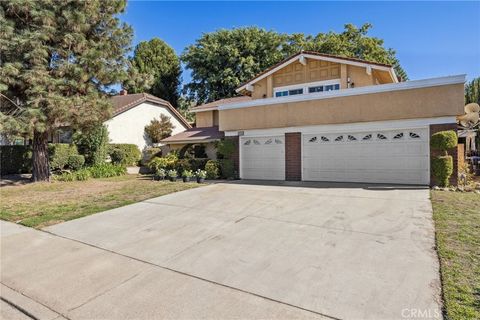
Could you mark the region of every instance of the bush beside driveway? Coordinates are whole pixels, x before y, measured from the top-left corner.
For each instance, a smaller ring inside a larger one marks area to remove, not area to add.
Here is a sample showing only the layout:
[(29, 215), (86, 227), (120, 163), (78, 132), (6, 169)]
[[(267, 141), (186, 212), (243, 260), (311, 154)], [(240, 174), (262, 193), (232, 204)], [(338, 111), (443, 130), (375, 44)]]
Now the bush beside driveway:
[(148, 176), (128, 175), (103, 179), (95, 179), (87, 181), (40, 183), (17, 186), (9, 186), (0, 188), (0, 219), (19, 223), (23, 225), (38, 228), (78, 218), (155, 197), (187, 189), (198, 187), (197, 183), (167, 182), (152, 181)]
[(448, 319), (480, 319), (480, 195), (475, 193), (466, 193), (439, 191), (432, 191), (431, 195), (434, 214), (437, 248), (440, 260), (443, 295), (445, 312)]

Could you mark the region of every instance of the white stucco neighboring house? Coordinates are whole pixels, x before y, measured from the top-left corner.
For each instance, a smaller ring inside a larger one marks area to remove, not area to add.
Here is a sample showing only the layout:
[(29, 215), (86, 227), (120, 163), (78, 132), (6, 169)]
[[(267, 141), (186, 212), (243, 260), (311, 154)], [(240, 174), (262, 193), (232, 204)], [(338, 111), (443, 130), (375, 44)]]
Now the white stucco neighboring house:
[(167, 101), (146, 93), (131, 94), (127, 94), (123, 90), (120, 95), (112, 97), (113, 108), (113, 117), (104, 123), (108, 127), (110, 143), (121, 143), (136, 144), (142, 152), (151, 142), (145, 132), (145, 126), (149, 124), (154, 118), (159, 119), (162, 114), (168, 116), (174, 127), (172, 134), (173, 135), (183, 132), (191, 127), (183, 116)]

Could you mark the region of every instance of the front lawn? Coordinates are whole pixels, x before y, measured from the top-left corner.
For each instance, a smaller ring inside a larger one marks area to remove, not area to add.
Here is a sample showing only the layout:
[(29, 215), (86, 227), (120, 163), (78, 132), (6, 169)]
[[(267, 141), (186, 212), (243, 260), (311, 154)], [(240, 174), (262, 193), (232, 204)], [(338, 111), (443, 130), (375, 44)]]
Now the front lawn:
[(442, 191), (432, 191), (431, 196), (434, 211), (433, 215), (435, 223), (436, 233), (437, 249), (440, 259), (444, 303), (447, 319), (480, 319), (480, 195), (475, 193), (466, 193)]
[(133, 175), (127, 175), (118, 177), (71, 182), (34, 183), (17, 186), (9, 186), (0, 188), (0, 219), (16, 222), (27, 226), (39, 228), (69, 220), (78, 218), (110, 209), (126, 205), (151, 198), (199, 186), (197, 183), (169, 182), (152, 181), (151, 178)]

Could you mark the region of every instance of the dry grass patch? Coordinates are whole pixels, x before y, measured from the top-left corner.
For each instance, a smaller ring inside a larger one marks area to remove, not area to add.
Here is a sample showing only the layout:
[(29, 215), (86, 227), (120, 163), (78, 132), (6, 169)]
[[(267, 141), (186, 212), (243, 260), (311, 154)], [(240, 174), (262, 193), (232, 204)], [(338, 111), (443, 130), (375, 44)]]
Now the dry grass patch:
[(8, 186), (0, 188), (0, 219), (19, 223), (28, 226), (39, 228), (114, 208), (170, 193), (197, 187), (197, 183), (169, 182), (152, 181), (149, 177), (130, 175), (117, 177), (102, 179), (93, 179), (86, 181), (39, 183), (16, 186)]
[(437, 248), (440, 259), (444, 305), (447, 319), (480, 319), (480, 195), (475, 193), (467, 193), (436, 191), (432, 191), (431, 195), (434, 212), (433, 216), (435, 221)]

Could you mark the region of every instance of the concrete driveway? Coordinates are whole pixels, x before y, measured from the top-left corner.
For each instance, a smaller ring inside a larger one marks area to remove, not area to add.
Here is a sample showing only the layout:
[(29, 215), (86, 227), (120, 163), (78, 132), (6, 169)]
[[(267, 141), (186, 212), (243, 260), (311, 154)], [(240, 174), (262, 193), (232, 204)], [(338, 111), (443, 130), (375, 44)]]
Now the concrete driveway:
[[(431, 315), (440, 315), (440, 284), (428, 189), (387, 186), (307, 183), (258, 184), (250, 183), (217, 184), (164, 196), (47, 228), (50, 237), (55, 237), (107, 253), (116, 259), (112, 273), (121, 272), (123, 263), (142, 263), (160, 270), (158, 277), (152, 276), (153, 270), (142, 272), (132, 280), (127, 277), (121, 287), (99, 297), (85, 298), (86, 302), (69, 314), (69, 318), (92, 318), (115, 314), (116, 319), (142, 302), (136, 296), (151, 302), (150, 294), (158, 294), (157, 285), (171, 291), (177, 300), (154, 314), (169, 318), (303, 318), (328, 317), (344, 319), (392, 319), (411, 318), (419, 312), (427, 312)], [(239, 309), (210, 309), (205, 313), (179, 313), (178, 305), (190, 311), (200, 310), (198, 304), (208, 309), (209, 304), (235, 303)], [(2, 276), (2, 282), (28, 293), (29, 282), (15, 278), (12, 272)], [(143, 283), (150, 291), (145, 292), (137, 282), (143, 277)], [(111, 306), (112, 313), (105, 312), (105, 306)], [(42, 293), (38, 287), (31, 295)], [(48, 297), (42, 297), (43, 303), (48, 304)]]

